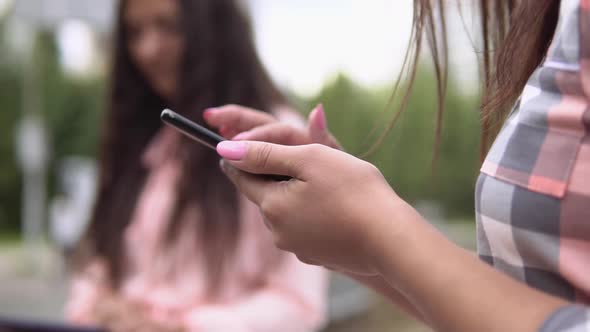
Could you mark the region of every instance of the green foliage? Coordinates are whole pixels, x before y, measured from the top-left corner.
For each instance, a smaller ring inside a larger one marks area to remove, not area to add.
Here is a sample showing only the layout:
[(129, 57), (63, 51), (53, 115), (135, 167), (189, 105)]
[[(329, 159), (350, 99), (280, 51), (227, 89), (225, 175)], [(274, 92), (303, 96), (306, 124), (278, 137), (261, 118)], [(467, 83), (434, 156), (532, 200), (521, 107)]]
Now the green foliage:
[(39, 39), (37, 55), (37, 63), (40, 67), (42, 84), (43, 112), (45, 120), (49, 128), (52, 150), (53, 161), (58, 161), (67, 156), (73, 155), (94, 156), (96, 152), (99, 128), (104, 100), (103, 91), (103, 82), (99, 80), (84, 80), (68, 77), (60, 68), (53, 38), (48, 34), (43, 34)]
[[(21, 81), (18, 68), (13, 65), (6, 56), (0, 56), (0, 229), (9, 227), (10, 226), (15, 227), (20, 217), (21, 184), (19, 170), (17, 166), (16, 155), (14, 151), (15, 143), (15, 129), (14, 125), (17, 121), (20, 115), (20, 109)], [(0, 39), (0, 53), (4, 55), (8, 53), (5, 41)], [(0, 21), (0, 38), (3, 36), (4, 25)]]
[[(48, 139), (51, 155), (48, 173), (49, 177), (48, 197), (52, 197), (57, 190), (56, 177), (58, 163), (65, 157), (73, 155), (94, 156), (96, 152), (100, 120), (103, 102), (103, 82), (99, 80), (86, 80), (69, 77), (60, 68), (57, 51), (53, 37), (50, 33), (42, 32), (37, 37), (35, 42), (33, 63), (38, 80), (37, 87), (41, 102), (39, 112), (48, 127)], [(0, 162), (0, 232), (14, 232), (18, 230), (20, 218), (21, 176), (16, 159), (15, 144), (15, 130), (23, 111), (22, 65), (14, 58), (13, 61), (0, 62), (0, 153), (1, 157)], [(7, 46), (0, 40), (0, 51)]]
[[(450, 216), (471, 219), (473, 215), (473, 187), (478, 164), (479, 128), (476, 97), (465, 97), (457, 84), (451, 83), (449, 87), (440, 152), (433, 174), (432, 163), (436, 117), (436, 99), (434, 78), (429, 70), (419, 71), (415, 89), (408, 108), (378, 150), (366, 159), (377, 165), (399, 195), (411, 202), (422, 200), (432, 200), (440, 202)], [(65, 157), (72, 155), (94, 156), (96, 152), (100, 120), (104, 103), (104, 81), (100, 79), (89, 80), (77, 79), (64, 74), (60, 67), (53, 37), (48, 33), (41, 33), (36, 41), (34, 62), (39, 74), (39, 90), (42, 103), (40, 112), (48, 126), (51, 154), (48, 194), (50, 198), (58, 189), (55, 184), (56, 164)], [(399, 99), (388, 105), (388, 101), (392, 88), (367, 89), (359, 86), (343, 75), (338, 75), (314, 97), (300, 100), (301, 107), (310, 111), (319, 101), (323, 103), (327, 113), (329, 127), (348, 152), (362, 157), (395, 113)], [(15, 129), (22, 112), (22, 69), (17, 62), (0, 59), (0, 231), (17, 230), (20, 217), (21, 175), (16, 162), (14, 147)], [(0, 53), (5, 54), (5, 43), (0, 39)], [(2, 36), (2, 26), (0, 21), (0, 36)]]
[(21, 185), (19, 172), (14, 151), (15, 139), (15, 134), (13, 126), (19, 116), (18, 107), (18, 101), (19, 91), (18, 76), (13, 73), (0, 71), (0, 99), (1, 103), (0, 110), (0, 211), (0, 227), (6, 226), (10, 220), (18, 220), (20, 212), (19, 207), (21, 193), (20, 189)]

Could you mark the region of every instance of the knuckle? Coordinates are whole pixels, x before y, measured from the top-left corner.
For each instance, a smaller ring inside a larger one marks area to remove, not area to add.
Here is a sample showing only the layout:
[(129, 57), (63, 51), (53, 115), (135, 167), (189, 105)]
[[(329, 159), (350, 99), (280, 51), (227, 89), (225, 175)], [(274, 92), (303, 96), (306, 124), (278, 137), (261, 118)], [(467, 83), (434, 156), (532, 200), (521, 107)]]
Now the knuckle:
[(305, 162), (310, 161), (314, 163), (316, 163), (321, 160), (322, 156), (324, 156), (326, 151), (326, 146), (323, 145), (318, 143), (314, 143), (312, 144), (305, 145), (301, 148), (303, 148), (302, 154), (306, 158), (302, 158), (302, 162)]
[(259, 206), (261, 214), (267, 219), (269, 219), (269, 218), (272, 213), (272, 208), (271, 204), (269, 204), (268, 200), (263, 200), (260, 204), (260, 206)]
[(242, 125), (245, 121), (245, 117), (244, 112), (241, 112), (239, 108), (237, 106), (234, 108), (232, 108), (233, 113), (234, 111), (234, 116), (235, 126), (238, 128), (242, 129)]
[(278, 122), (274, 122), (268, 126), (274, 129), (272, 130), (283, 132), (287, 132), (291, 131), (292, 127), (289, 125), (284, 123)]
[(365, 167), (367, 172), (372, 175), (381, 175), (381, 173), (379, 169), (374, 165), (372, 163), (366, 162), (365, 163)]
[(260, 204), (260, 210), (263, 215), (270, 223), (275, 224), (281, 215), (280, 209), (278, 204), (276, 204), (272, 199), (268, 199), (268, 198), (263, 200)]
[(320, 144), (314, 143), (313, 144), (309, 144), (300, 146), (298, 148), (302, 157), (300, 161), (303, 161), (309, 159), (313, 159), (317, 157), (318, 157), (318, 153), (321, 153), (320, 148)]
[(268, 144), (262, 144), (259, 149), (257, 149), (254, 162), (256, 167), (263, 170), (267, 168), (272, 152), (272, 145)]
[(297, 159), (289, 161), (288, 162), (289, 166), (293, 171), (296, 174), (304, 174), (302, 173), (309, 174), (311, 169), (312, 172), (315, 169), (312, 167), (313, 168), (308, 169), (309, 162), (305, 159), (303, 158), (299, 158), (301, 159)]
[(317, 143), (315, 143), (307, 145), (307, 152), (311, 154), (312, 155), (316, 155), (322, 153), (322, 152), (325, 148), (325, 146), (321, 144)]
[(384, 178), (380, 170), (374, 165), (368, 162), (364, 161), (362, 166), (363, 172), (361, 173), (365, 176), (363, 176), (367, 181), (379, 179), (379, 180)]
[[(253, 132), (257, 133), (260, 137), (272, 137), (276, 134), (277, 130), (275, 126), (275, 124), (269, 124), (267, 125), (263, 125), (252, 129), (252, 133)], [(264, 141), (266, 140), (261, 140)]]
[(319, 171), (319, 166), (318, 162), (322, 152), (323, 147), (319, 144), (308, 144), (306, 145), (301, 145), (294, 148), (298, 150), (298, 157), (287, 161), (287, 162), (294, 173), (303, 175), (304, 173), (309, 175), (314, 174)]
[(274, 237), (274, 242), (276, 247), (281, 250), (285, 251), (289, 251), (289, 247), (286, 240), (281, 236), (277, 234), (275, 234)]
[(293, 127), (287, 124), (279, 123), (275, 124), (274, 132), (277, 133), (277, 139), (278, 143), (286, 144), (289, 145), (293, 143), (295, 134), (294, 129)]

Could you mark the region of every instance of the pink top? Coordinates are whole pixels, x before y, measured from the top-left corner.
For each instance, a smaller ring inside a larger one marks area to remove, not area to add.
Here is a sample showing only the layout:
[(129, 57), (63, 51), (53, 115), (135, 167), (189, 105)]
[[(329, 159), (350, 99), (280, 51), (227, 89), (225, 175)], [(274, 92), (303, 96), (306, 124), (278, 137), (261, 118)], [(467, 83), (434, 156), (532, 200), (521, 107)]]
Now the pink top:
[[(194, 230), (182, 231), (171, 250), (161, 250), (164, 232), (170, 220), (176, 193), (174, 189), (180, 175), (179, 163), (169, 156), (180, 136), (171, 129), (164, 127), (144, 153), (144, 162), (150, 171), (131, 223), (125, 231), (124, 238), (128, 265), (127, 276), (123, 281), (119, 296), (145, 309), (145, 315), (159, 323), (173, 322), (182, 325), (187, 331), (230, 331), (237, 332), (312, 331), (320, 328), (325, 318), (325, 293), (327, 285), (327, 274), (322, 268), (306, 265), (297, 260), (294, 255), (278, 251), (273, 244), (271, 233), (265, 227), (257, 207), (240, 196), (240, 213), (241, 227), (235, 258), (224, 277), (220, 294), (214, 299), (206, 298), (205, 271), (206, 267), (200, 251), (199, 239)], [(95, 305), (109, 288), (104, 283), (105, 267), (98, 259), (84, 273), (74, 276), (66, 312), (68, 320), (82, 324), (96, 323), (94, 315)], [(188, 210), (186, 216), (195, 219), (193, 223), (185, 223), (189, 227), (199, 227), (199, 209), (195, 207)]]

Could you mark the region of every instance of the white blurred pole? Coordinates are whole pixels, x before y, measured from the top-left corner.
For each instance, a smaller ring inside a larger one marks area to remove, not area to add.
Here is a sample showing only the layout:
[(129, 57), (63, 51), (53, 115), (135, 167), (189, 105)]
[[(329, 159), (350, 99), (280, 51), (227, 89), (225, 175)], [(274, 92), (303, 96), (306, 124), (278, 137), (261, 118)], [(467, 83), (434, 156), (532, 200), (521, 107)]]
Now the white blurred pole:
[(45, 138), (45, 131), (39, 117), (27, 112), (24, 116), (19, 128), (18, 137), (19, 152), (23, 174), (22, 218), (21, 222), (23, 242), (31, 258), (37, 263), (37, 250), (43, 239), (44, 229), (43, 224), (46, 218), (46, 172), (47, 150)]
[(22, 51), (23, 61), (23, 87), (22, 94), (23, 116), (19, 125), (17, 135), (17, 150), (23, 174), (22, 218), (21, 223), (23, 243), (29, 258), (35, 267), (39, 267), (40, 262), (39, 249), (44, 237), (44, 229), (43, 224), (46, 217), (46, 169), (48, 157), (47, 135), (40, 115), (41, 107), (41, 95), (39, 87), (39, 80), (38, 69), (34, 60), (34, 45), (35, 31), (30, 27), (23, 26), (22, 37), (25, 38)]

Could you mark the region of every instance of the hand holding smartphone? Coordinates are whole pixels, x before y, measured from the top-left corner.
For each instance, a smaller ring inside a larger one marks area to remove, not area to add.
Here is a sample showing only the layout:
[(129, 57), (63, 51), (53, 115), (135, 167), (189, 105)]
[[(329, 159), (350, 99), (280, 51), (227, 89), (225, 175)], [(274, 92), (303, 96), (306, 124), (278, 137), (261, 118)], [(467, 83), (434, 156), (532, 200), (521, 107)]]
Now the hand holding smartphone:
[[(168, 125), (173, 127), (185, 135), (215, 151), (216, 151), (216, 145), (225, 140), (225, 138), (198, 124), (188, 119), (169, 109), (164, 109), (161, 114), (161, 120)], [(289, 181), (291, 178), (287, 176), (277, 175), (266, 175), (264, 176), (276, 181)]]

